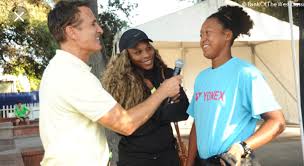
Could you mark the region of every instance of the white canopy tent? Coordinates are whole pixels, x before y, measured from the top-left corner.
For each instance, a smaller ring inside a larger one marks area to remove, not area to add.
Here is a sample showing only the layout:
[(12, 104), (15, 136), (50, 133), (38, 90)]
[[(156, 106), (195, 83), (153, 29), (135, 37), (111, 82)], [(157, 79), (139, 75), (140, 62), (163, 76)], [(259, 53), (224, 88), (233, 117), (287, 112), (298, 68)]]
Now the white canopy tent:
[[(221, 2), (216, 3), (216, 0), (212, 0), (208, 1), (204, 1), (195, 5), (159, 18), (143, 24), (136, 27), (142, 30), (149, 34), (149, 36), (156, 41), (176, 41), (191, 42), (195, 42), (199, 41), (199, 34), (201, 26), (203, 22), (208, 16), (217, 11), (217, 5), (221, 6), (226, 5), (241, 6), (237, 3), (228, 0)], [(252, 36), (245, 36), (238, 38), (238, 41), (258, 41), (281, 40), (290, 40), (290, 27), (289, 23), (279, 20), (273, 17), (246, 7), (242, 6), (254, 21), (254, 26), (251, 32)], [(299, 39), (299, 30), (297, 26), (294, 25), (295, 39)]]
[[(251, 37), (243, 36), (237, 39), (233, 47), (232, 51), (234, 55), (254, 64), (263, 72), (274, 92), (274, 94), (281, 105), (287, 121), (291, 123), (298, 123), (297, 100), (294, 80), (294, 74), (291, 50), (290, 41), (290, 27), (289, 23), (277, 19), (273, 17), (253, 10), (243, 6), (244, 10), (249, 14), (254, 22), (254, 26), (251, 32)], [(205, 68), (210, 66), (209, 60), (205, 59), (199, 45), (199, 34), (202, 23), (209, 15), (217, 11), (218, 6), (227, 5), (240, 5), (234, 2), (227, 0), (220, 0), (214, 1), (211, 0), (198, 3), (192, 6), (176, 12), (135, 27), (146, 32), (151, 39), (154, 40), (154, 44), (159, 50), (161, 55), (169, 67), (174, 67), (174, 63), (176, 59), (180, 58), (185, 61), (185, 66), (183, 70), (184, 80), (184, 86), (189, 96), (193, 94), (193, 86), (196, 75)], [(293, 26), (294, 39), (299, 41), (299, 30), (297, 26)]]

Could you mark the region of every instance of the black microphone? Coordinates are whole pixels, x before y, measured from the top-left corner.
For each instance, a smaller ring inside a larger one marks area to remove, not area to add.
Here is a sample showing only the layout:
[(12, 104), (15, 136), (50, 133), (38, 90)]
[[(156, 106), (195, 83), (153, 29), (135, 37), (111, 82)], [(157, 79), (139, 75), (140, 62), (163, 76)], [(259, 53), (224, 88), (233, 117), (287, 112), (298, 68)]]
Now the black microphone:
[[(173, 76), (175, 76), (179, 75), (184, 64), (183, 60), (179, 59), (177, 59), (175, 63), (175, 68), (174, 69)], [(172, 104), (173, 102), (170, 97), (169, 99), (168, 97), (168, 103)]]

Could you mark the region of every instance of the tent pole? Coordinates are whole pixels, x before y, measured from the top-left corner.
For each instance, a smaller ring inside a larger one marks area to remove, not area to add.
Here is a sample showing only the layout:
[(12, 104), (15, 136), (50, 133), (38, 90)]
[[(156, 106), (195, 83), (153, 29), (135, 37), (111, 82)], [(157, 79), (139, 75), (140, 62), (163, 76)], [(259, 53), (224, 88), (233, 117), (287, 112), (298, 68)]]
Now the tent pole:
[(251, 54), (251, 63), (255, 65), (256, 65), (256, 53), (255, 46), (257, 45), (253, 44), (248, 45), (250, 46)]
[[(303, 58), (304, 52), (304, 10), (299, 10), (299, 15), (300, 19), (299, 20), (299, 33), (300, 31), (299, 38), (299, 59), (300, 77), (300, 82), (301, 100), (301, 107), (304, 111), (303, 107), (304, 109), (304, 56)], [(302, 119), (304, 119), (304, 112), (302, 112)], [(304, 129), (304, 125), (303, 123), (301, 124), (303, 127)]]
[(299, 122), (301, 130), (301, 134), (302, 152), (302, 159), (304, 162), (304, 151), (303, 134), (303, 127), (302, 118), (301, 101), (300, 91), (299, 78), (299, 69), (296, 60), (297, 57), (296, 54), (295, 42), (293, 32), (293, 20), (292, 7), (293, 3), (292, 1), (288, 1), (288, 10), (290, 26), (291, 34), (291, 41), (292, 51), (293, 63), (294, 71), (295, 85), (297, 96), (297, 106), (298, 110)]

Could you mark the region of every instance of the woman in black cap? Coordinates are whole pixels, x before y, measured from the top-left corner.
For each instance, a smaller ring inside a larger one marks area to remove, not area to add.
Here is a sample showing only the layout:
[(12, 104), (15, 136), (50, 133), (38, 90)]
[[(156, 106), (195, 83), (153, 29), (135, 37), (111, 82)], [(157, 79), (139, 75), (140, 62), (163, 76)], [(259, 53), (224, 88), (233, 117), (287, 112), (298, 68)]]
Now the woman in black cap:
[[(103, 75), (102, 82), (105, 89), (126, 109), (134, 106), (143, 101), (151, 95), (155, 89), (159, 87), (164, 80), (172, 76), (173, 70), (167, 67), (161, 58), (158, 51), (149, 43), (153, 41), (143, 32), (137, 29), (130, 29), (123, 34), (119, 42), (120, 54), (116, 57), (112, 57), (106, 70)], [(176, 149), (176, 141), (173, 134), (170, 122), (175, 122), (188, 119), (186, 111), (189, 103), (186, 95), (182, 88), (180, 94), (172, 99), (172, 103), (165, 100), (152, 117), (142, 126), (131, 135), (127, 136), (122, 136), (118, 146), (119, 152), (119, 157), (118, 166), (180, 166), (179, 162), (178, 153)]]

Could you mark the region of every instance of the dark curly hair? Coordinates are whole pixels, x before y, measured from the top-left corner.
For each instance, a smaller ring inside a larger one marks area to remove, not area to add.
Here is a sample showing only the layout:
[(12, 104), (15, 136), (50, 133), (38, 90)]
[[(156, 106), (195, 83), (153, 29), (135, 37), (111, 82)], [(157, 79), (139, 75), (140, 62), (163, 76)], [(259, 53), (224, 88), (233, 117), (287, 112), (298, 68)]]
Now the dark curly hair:
[[(144, 82), (144, 77), (142, 72), (131, 62), (129, 52), (125, 49), (119, 54), (121, 55), (112, 56), (108, 64), (106, 69), (103, 74), (101, 80), (103, 86), (114, 98), (120, 104), (126, 109), (132, 108), (134, 106), (142, 102), (149, 96), (150, 90), (147, 90), (146, 85)], [(152, 46), (155, 51), (154, 63), (154, 67), (158, 68), (162, 73), (167, 66), (162, 59), (157, 49)]]
[(231, 44), (232, 46), (234, 41), (240, 34), (248, 35), (250, 36), (249, 30), (253, 27), (254, 24), (249, 15), (244, 11), (242, 7), (236, 6), (232, 6), (226, 5), (228, 6), (223, 6), (218, 9), (218, 12), (215, 13), (209, 16), (207, 19), (214, 18), (216, 18), (222, 25), (224, 29), (228, 29), (232, 31), (233, 35), (233, 36)]

